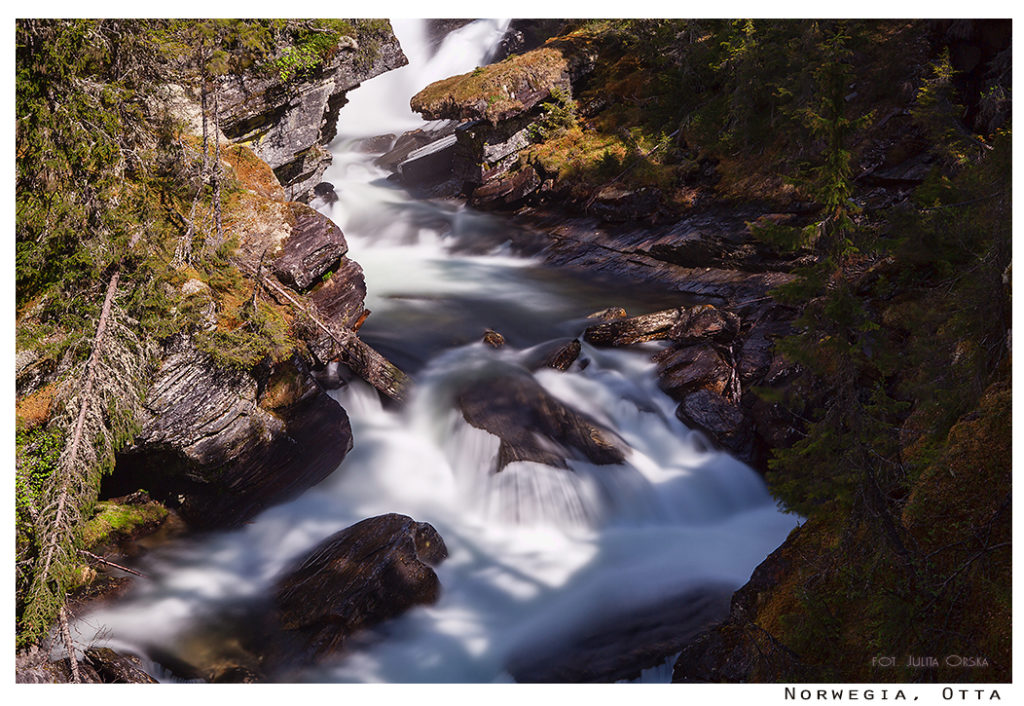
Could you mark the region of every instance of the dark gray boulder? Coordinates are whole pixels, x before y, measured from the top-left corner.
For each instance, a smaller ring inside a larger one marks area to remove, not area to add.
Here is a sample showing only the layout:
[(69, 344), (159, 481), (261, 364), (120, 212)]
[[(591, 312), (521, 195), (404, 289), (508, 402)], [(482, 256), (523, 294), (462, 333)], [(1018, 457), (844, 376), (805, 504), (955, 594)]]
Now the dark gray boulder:
[(667, 349), (658, 353), (654, 357), (659, 378), (659, 387), (675, 399), (681, 400), (696, 389), (707, 389), (719, 395), (726, 393), (734, 371), (711, 344), (701, 344)]
[(532, 461), (560, 468), (568, 468), (567, 458), (583, 459), (599, 465), (619, 464), (624, 460), (623, 442), (613, 433), (588, 416), (567, 406), (547, 393), (531, 376), (507, 374), (484, 381), (477, 381), (466, 386), (457, 394), (456, 403), (468, 424), (497, 436), (501, 441), (494, 471), (499, 472), (508, 464), (517, 461)]
[(615, 319), (587, 328), (584, 333), (584, 339), (593, 345), (612, 346), (629, 345), (655, 340), (670, 339), (679, 342), (690, 342), (706, 339), (724, 341), (733, 339), (739, 333), (740, 319), (736, 315), (708, 304), (689, 307), (679, 307), (628, 318)]
[(582, 347), (578, 339), (567, 340), (562, 338), (538, 346), (530, 351), (525, 357), (524, 362), (527, 368), (533, 371), (546, 367), (561, 371), (567, 371), (577, 359), (581, 353)]
[(742, 408), (723, 396), (709, 389), (700, 389), (685, 396), (676, 411), (676, 416), (689, 427), (702, 431), (716, 444), (732, 453), (742, 460), (749, 462), (753, 458), (754, 448), (753, 426), (749, 421)]
[(708, 339), (723, 342), (730, 341), (736, 337), (740, 330), (741, 319), (732, 312), (709, 305), (701, 305), (680, 309), (680, 317), (668, 332), (668, 339), (679, 342), (689, 342)]
[(431, 525), (400, 514), (386, 514), (361, 521), (329, 537), (297, 561), (274, 584), (273, 610), (277, 626), (288, 635), (291, 643), (311, 656), (320, 657), (343, 648), (348, 638), (356, 632), (401, 614), (415, 606), (434, 603), (440, 597), (441, 584), (432, 567), (447, 558), (447, 549), (443, 540)]

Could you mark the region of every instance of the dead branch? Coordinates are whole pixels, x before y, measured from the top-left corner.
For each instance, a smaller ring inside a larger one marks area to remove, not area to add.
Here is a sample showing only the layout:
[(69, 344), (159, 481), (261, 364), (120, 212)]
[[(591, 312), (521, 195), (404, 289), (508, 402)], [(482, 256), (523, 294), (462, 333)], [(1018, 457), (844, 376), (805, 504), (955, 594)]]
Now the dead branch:
[(88, 557), (103, 564), (134, 575), (145, 578), (149, 578), (147, 575), (134, 569), (129, 568), (116, 563), (81, 548), (79, 552), (83, 555)]
[(252, 267), (245, 263), (239, 262), (239, 266), (246, 270), (265, 286), (291, 303), (307, 316), (315, 325), (337, 343), (342, 350), (341, 361), (375, 388), (397, 401), (404, 399), (405, 389), (409, 383), (409, 377), (378, 352), (361, 340), (352, 330), (323, 322), (309, 307), (298, 300), (273, 280), (254, 271)]

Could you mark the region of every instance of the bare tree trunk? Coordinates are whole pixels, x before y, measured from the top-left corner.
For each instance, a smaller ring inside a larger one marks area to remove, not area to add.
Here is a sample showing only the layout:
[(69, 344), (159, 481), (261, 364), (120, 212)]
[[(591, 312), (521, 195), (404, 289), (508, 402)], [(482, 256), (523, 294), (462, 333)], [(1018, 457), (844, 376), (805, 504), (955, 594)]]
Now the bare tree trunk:
[(224, 242), (221, 215), (220, 172), (221, 172), (220, 157), (220, 145), (219, 138), (220, 134), (219, 123), (219, 95), (218, 90), (215, 86), (214, 93), (214, 130), (215, 150), (213, 170), (213, 185), (214, 213), (216, 228), (216, 247), (219, 248)]
[(202, 163), (202, 178), (205, 178), (208, 166), (208, 138), (207, 115), (207, 93), (205, 81), (203, 81), (201, 89), (202, 134), (202, 152), (203, 156)]
[[(102, 349), (104, 337), (119, 279), (120, 273), (116, 271), (108, 285), (106, 295), (89, 359), (87, 363), (80, 396), (81, 404), (76, 420), (70, 443), (63, 454), (67, 461), (61, 464), (61, 468), (73, 468), (82, 446), (83, 435), (94, 381), (96, 363)], [(69, 500), (70, 474), (66, 470), (62, 477), (53, 526), (60, 528), (63, 524)], [(59, 544), (59, 532), (55, 530), (50, 538), (45, 551), (41, 570), (39, 575), (45, 579), (48, 575)]]
[(71, 675), (71, 679), (73, 683), (81, 683), (81, 678), (78, 666), (74, 644), (71, 636), (67, 617), (66, 608), (62, 607), (59, 613), (59, 630), (66, 649)]
[[(86, 365), (79, 394), (79, 407), (73, 426), (70, 441), (61, 455), (55, 481), (58, 485), (55, 500), (47, 506), (45, 522), (38, 530), (43, 540), (42, 561), (32, 583), (38, 599), (48, 594), (56, 597), (59, 602), (58, 621), (59, 632), (67, 650), (73, 682), (81, 682), (78, 669), (61, 588), (53, 585), (54, 578), (51, 571), (60, 552), (66, 551), (76, 526), (77, 508), (72, 497), (76, 482), (76, 474), (89, 465), (89, 443), (85, 431), (93, 399), (95, 382), (119, 280), (119, 272), (115, 272), (108, 285), (91, 352)], [(49, 507), (53, 507), (52, 520), (49, 516)]]
[(172, 265), (177, 266), (183, 264), (191, 264), (192, 254), (192, 242), (195, 231), (194, 218), (202, 187), (201, 183), (192, 202), (187, 222), (187, 227), (185, 231), (179, 239), (172, 261)]

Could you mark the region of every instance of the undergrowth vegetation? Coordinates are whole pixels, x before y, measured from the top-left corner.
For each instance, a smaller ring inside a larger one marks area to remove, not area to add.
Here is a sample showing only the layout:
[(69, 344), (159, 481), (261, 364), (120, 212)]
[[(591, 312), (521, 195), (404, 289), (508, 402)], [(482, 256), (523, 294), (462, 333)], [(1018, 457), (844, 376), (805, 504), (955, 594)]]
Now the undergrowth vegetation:
[(262, 298), (235, 262), (238, 243), (221, 232), (253, 209), (246, 188), (276, 199), (284, 195), (268, 167), (241, 152), (224, 150), (217, 161), (213, 141), (187, 134), (166, 109), (159, 88), (169, 80), (206, 88), (219, 76), (237, 71), (276, 72), (287, 82), (305, 76), (341, 50), (356, 51), (356, 61), (373, 62), (388, 23), (372, 20), (139, 20), (22, 20), (16, 25), (16, 288), (18, 387), (16, 463), (17, 561), (16, 582), (18, 645), (36, 642), (48, 633), (79, 573), (82, 524), (92, 515), (100, 476), (112, 467), (114, 452), (130, 440), (155, 351), (175, 335), (187, 335), (220, 366), (250, 369), (264, 359), (286, 357), (294, 346), (288, 309)]

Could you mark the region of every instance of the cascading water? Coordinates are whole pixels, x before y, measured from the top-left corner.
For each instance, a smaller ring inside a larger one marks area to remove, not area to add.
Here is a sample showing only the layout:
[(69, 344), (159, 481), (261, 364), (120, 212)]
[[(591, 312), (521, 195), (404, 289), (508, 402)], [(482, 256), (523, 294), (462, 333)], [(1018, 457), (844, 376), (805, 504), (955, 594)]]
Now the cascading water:
[[(680, 303), (637, 291), (615, 290), (547, 270), (534, 261), (505, 254), (500, 247), (509, 226), (499, 219), (448, 203), (418, 201), (391, 185), (369, 155), (349, 150), (354, 138), (422, 126), (407, 109), (409, 95), (434, 80), (475, 67), (507, 24), (480, 20), (452, 33), (431, 57), (418, 21), (393, 23), (411, 64), (357, 88), (341, 115), (334, 164), (325, 178), (337, 187), (339, 201), (323, 209), (345, 232), (352, 258), (364, 267), (371, 315), (360, 335), (416, 377), (409, 401), (400, 409), (383, 407), (375, 391), (358, 380), (333, 393), (350, 416), (356, 445), (334, 475), (293, 501), (268, 509), (242, 529), (177, 541), (151, 552), (140, 563), (152, 580), (138, 582), (127, 596), (78, 620), (79, 643), (101, 642), (141, 657), (156, 675), (166, 675), (164, 654), (199, 663), (231, 606), (265, 594), (277, 574), (294, 558), (334, 532), (367, 517), (395, 511), (432, 524), (445, 540), (451, 556), (436, 568), (442, 587), (440, 600), (356, 636), (341, 658), (276, 677), (308, 681), (464, 682), (510, 681), (513, 665), (561, 640), (613, 617), (711, 589), (720, 593), (736, 589), (796, 523), (780, 512), (754, 472), (729, 456), (709, 449), (674, 417), (672, 401), (658, 389), (650, 356), (657, 343), (626, 350), (583, 349), (581, 361), (566, 373), (543, 369), (532, 376), (550, 395), (614, 430), (628, 449), (626, 463), (607, 467), (571, 459), (571, 471), (520, 461), (492, 474), (498, 439), (467, 424), (453, 404), (454, 389), (467, 378), (525, 372), (531, 346), (582, 332), (589, 312), (615, 304), (637, 313)], [(486, 327), (502, 331), (509, 345), (496, 350), (478, 342)]]

